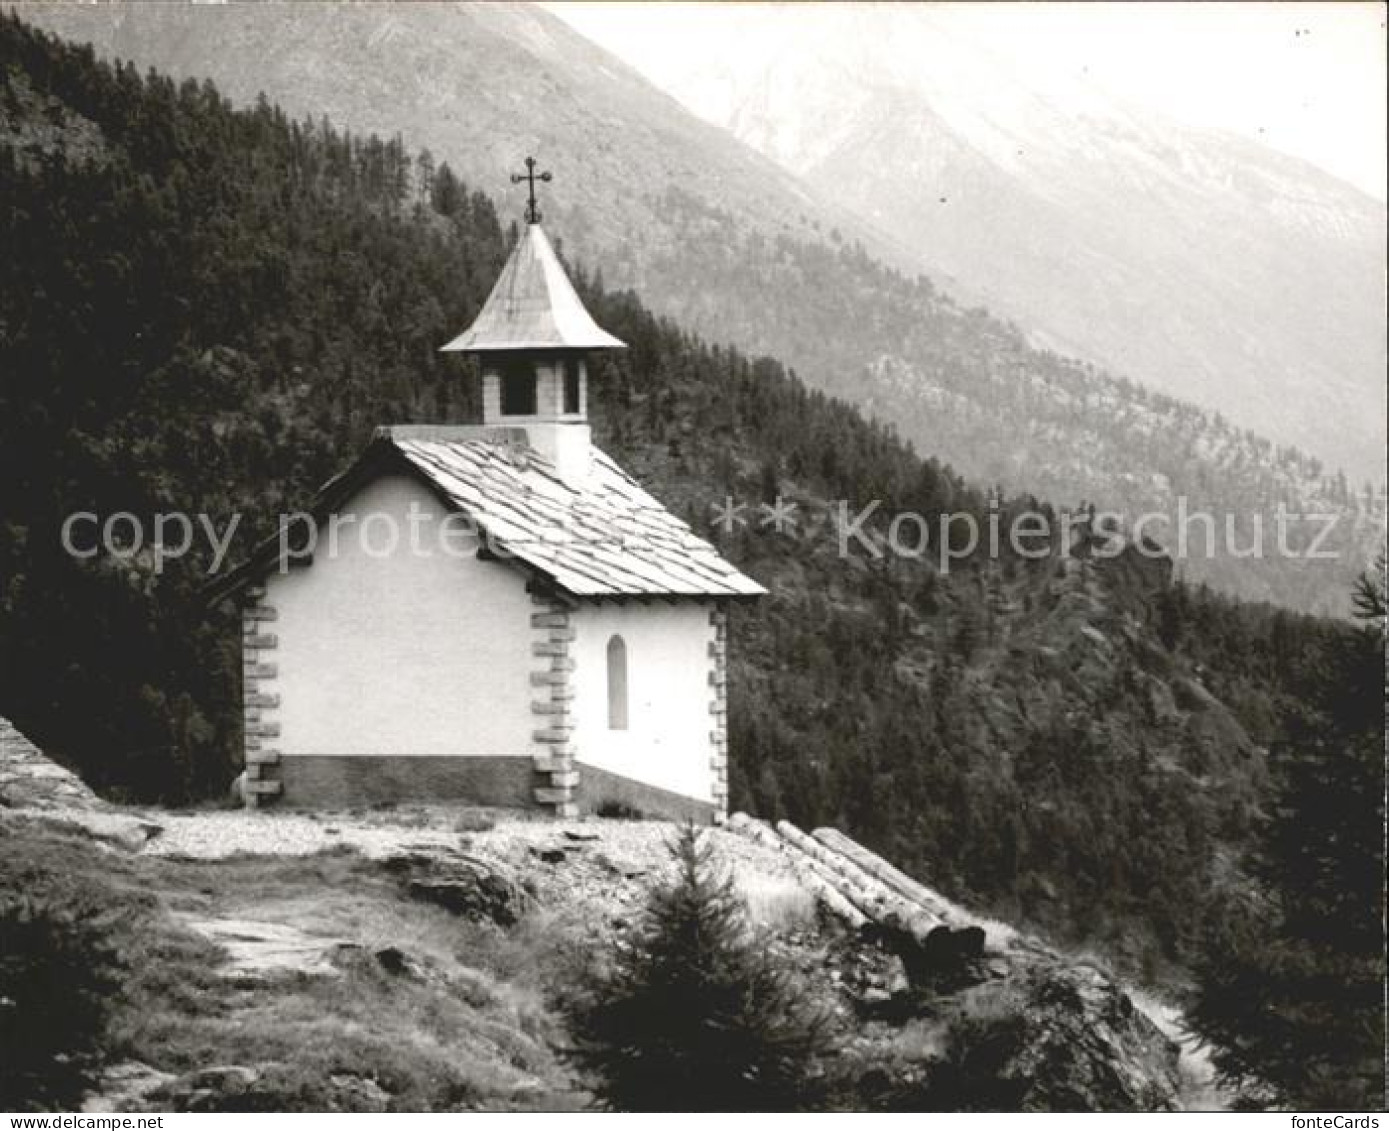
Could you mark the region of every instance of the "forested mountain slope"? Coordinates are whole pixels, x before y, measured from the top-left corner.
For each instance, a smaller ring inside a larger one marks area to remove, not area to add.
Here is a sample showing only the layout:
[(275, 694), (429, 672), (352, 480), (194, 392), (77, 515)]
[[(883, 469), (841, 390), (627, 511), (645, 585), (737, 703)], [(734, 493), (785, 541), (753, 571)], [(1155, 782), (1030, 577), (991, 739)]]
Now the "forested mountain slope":
[[(20, 6), (27, 16), (65, 35), (94, 41), (102, 52), (194, 78), (210, 77), (239, 104), (251, 105), (262, 91), (293, 115), (328, 116), (341, 127), (394, 134), (465, 170), (474, 183), (503, 187), (525, 153), (535, 152), (557, 177), (543, 210), (572, 257), (598, 271), (609, 286), (636, 288), (648, 306), (711, 340), (777, 356), (808, 382), (893, 423), (904, 440), (980, 482), (1136, 515), (1160, 510), (1174, 531), (1179, 507), (1214, 515), (1218, 546), (1196, 542), (1181, 568), (1186, 575), (1244, 595), (1310, 610), (1343, 608), (1343, 596), (1383, 531), (1383, 499), (1301, 451), (1268, 442), (1220, 416), (1032, 345), (1023, 330), (956, 301), (922, 276), (902, 215), (870, 228), (769, 161), (689, 114), (631, 70), (541, 10), (516, 5), (265, 5), (211, 6)], [(1321, 521), (1294, 521), (1290, 539), (1297, 557), (1272, 552), (1234, 559), (1226, 547), (1225, 523), (1236, 525), (1235, 551), (1249, 548), (1256, 521), (1271, 531), (1280, 506), (1292, 513), (1335, 516), (1326, 559), (1305, 559)], [(1361, 420), (1383, 415), (1373, 404), (1351, 413), (1320, 403), (1351, 436)], [(1072, 317), (1103, 322), (1109, 315), (1076, 292)], [(1003, 245), (990, 254), (1011, 264), (1016, 249)], [(1055, 302), (1067, 302), (1069, 288), (1056, 286)]]
[[(207, 546), (156, 571), (151, 551), (74, 558), (60, 547), (62, 520), (74, 511), (207, 514), (220, 530), (238, 512), (233, 561), (354, 457), (380, 422), (466, 422), (477, 408), (475, 374), (436, 348), (478, 310), (512, 239), (489, 199), (394, 143), (294, 123), (272, 106), (237, 112), (211, 87), (113, 66), (0, 18), (0, 241), (0, 682), (0, 712), (106, 789), (171, 800), (223, 791), (234, 770), (238, 741), (236, 618), (203, 605)], [(1199, 952), (1204, 915), (1241, 876), (1231, 864), (1261, 806), (1268, 757), (1343, 625), (1216, 598), (1170, 581), (1163, 562), (1134, 551), (1096, 561), (1091, 538), (1030, 561), (1009, 550), (940, 570), (930, 558), (880, 557), (858, 542), (841, 554), (833, 523), (839, 500), (924, 516), (1055, 513), (1030, 495), (995, 500), (843, 403), (809, 390), (779, 363), (706, 342), (580, 274), (578, 283), (597, 319), (632, 348), (596, 364), (592, 384), (597, 440), (772, 592), (735, 618), (730, 720), (736, 803), (812, 825), (832, 820), (947, 890), (1160, 971)], [(797, 503), (795, 527), (779, 534), (754, 522), (728, 533), (711, 527), (711, 504), (730, 496), (753, 503), (780, 495)]]

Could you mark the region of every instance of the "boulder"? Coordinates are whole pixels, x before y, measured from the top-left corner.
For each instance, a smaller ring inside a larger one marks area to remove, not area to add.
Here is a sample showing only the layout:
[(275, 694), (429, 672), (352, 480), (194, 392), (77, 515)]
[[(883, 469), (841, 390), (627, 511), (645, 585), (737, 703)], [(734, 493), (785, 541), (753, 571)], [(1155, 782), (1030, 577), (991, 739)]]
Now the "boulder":
[(416, 851), (386, 857), (382, 866), (401, 877), (404, 890), (413, 898), (437, 905), (453, 914), (475, 920), (490, 921), (502, 926), (512, 926), (532, 907), (533, 899), (529, 886), (516, 875), (500, 866), (453, 850), (442, 850), (435, 853)]
[(225, 972), (237, 976), (254, 979), (291, 972), (307, 974), (335, 976), (341, 973), (334, 959), (344, 947), (351, 948), (356, 945), (345, 939), (316, 936), (283, 924), (236, 918), (204, 918), (180, 915), (181, 922), (189, 929), (222, 947), (226, 954)]
[(328, 1079), (333, 1090), (332, 1103), (335, 1110), (359, 1113), (383, 1113), (389, 1111), (392, 1094), (374, 1080), (357, 1074), (344, 1072), (331, 1074)]
[(132, 852), (138, 852), (152, 839), (163, 832), (162, 826), (145, 818), (125, 812), (98, 810), (67, 810), (53, 815), (63, 823), (74, 825), (82, 829), (95, 840)]
[(1178, 1070), (1179, 1049), (1129, 998), (1113, 980), (1091, 965), (1056, 962), (1018, 970), (1007, 982), (986, 984), (960, 996), (959, 1013), (949, 1029), (946, 1059), (932, 1071), (931, 1090), (935, 1101), (955, 1110), (1069, 1111), (1174, 1111), (1181, 1082)]
[(34, 819), (81, 830), (99, 842), (133, 852), (142, 849), (148, 841), (162, 831), (161, 826), (138, 815), (112, 806), (97, 796), (77, 775), (48, 758), (4, 718), (0, 718), (0, 806)]
[(103, 1070), (95, 1090), (84, 1099), (81, 1110), (85, 1113), (129, 1112), (145, 1110), (153, 1094), (173, 1082), (177, 1077), (173, 1074), (161, 1071), (141, 1061), (130, 1060), (114, 1063)]
[(384, 946), (375, 950), (373, 955), (376, 962), (383, 971), (391, 975), (419, 982), (429, 980), (430, 970), (415, 957), (397, 946)]
[(251, 795), (247, 786), (248, 776), (244, 769), (232, 780), (228, 793), (228, 800), (234, 805), (248, 808), (251, 804)]
[(106, 805), (75, 774), (48, 758), (6, 719), (0, 717), (0, 806), (31, 809), (102, 808)]
[(623, 879), (638, 879), (644, 877), (651, 871), (648, 864), (621, 857), (616, 857), (605, 852), (601, 852), (593, 857), (595, 863), (606, 871)]
[(242, 1065), (217, 1065), (203, 1068), (179, 1077), (163, 1085), (150, 1094), (150, 1098), (179, 1112), (211, 1112), (244, 1110), (248, 1108), (247, 1099), (254, 1091), (261, 1077), (260, 1069)]

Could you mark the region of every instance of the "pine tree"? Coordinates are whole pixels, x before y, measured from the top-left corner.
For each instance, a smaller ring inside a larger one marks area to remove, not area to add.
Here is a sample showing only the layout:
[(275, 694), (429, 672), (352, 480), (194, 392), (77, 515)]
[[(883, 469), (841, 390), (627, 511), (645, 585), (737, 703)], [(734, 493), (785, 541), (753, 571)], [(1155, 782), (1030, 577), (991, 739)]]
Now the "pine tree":
[(686, 827), (672, 845), (676, 871), (673, 881), (654, 892), (637, 940), (619, 952), (611, 968), (598, 974), (585, 998), (570, 1005), (579, 1061), (597, 1074), (599, 1098), (614, 1108), (634, 1111), (805, 1110), (824, 1097), (820, 1060), (830, 1050), (827, 1019), (749, 927), (743, 903), (730, 877), (716, 867), (707, 838), (693, 827)]
[(96, 1079), (105, 1055), (107, 1018), (120, 982), (122, 966), (102, 926), (94, 922), (96, 911), (79, 900), (51, 901), (19, 892), (0, 894), (0, 1067), (0, 1108), (13, 1111), (74, 1109)]
[(1297, 720), (1294, 740), (1275, 752), (1281, 770), (1277, 800), (1250, 869), (1263, 888), (1261, 894), (1227, 909), (1198, 966), (1199, 990), (1188, 1023), (1213, 1046), (1212, 1060), (1227, 1081), (1269, 1089), (1278, 1105), (1307, 1109), (1381, 1109), (1385, 1100), (1384, 925), (1384, 629), (1375, 611), (1384, 608), (1384, 577), (1366, 573), (1357, 587), (1357, 603), (1367, 624), (1342, 642), (1324, 667), (1320, 708)]

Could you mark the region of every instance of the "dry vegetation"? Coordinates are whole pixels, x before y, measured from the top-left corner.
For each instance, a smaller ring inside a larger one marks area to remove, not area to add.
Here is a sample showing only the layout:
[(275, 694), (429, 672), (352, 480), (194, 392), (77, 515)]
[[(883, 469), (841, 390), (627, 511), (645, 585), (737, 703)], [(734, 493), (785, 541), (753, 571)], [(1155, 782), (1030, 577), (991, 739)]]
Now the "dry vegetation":
[[(109, 849), (75, 826), (0, 812), (0, 890), (63, 903), (79, 897), (97, 907), (125, 971), (107, 1037), (108, 1061), (141, 1079), (143, 1099), (113, 1085), (98, 1102), (104, 1106), (223, 1110), (548, 1110), (590, 1107), (591, 1089), (565, 1055), (569, 1038), (554, 1001), (583, 977), (585, 963), (637, 923), (651, 885), (665, 876), (673, 826), (658, 822), (542, 823), (476, 811), (410, 809), (376, 813), (307, 814), (212, 811), (159, 814), (165, 831), (138, 855)], [(519, 879), (526, 907), (518, 922), (501, 927), (413, 898), (392, 859), (415, 852), (442, 859), (452, 849)], [(715, 834), (754, 923), (780, 934), (814, 931), (815, 904), (776, 856), (731, 835)]]
[(775, 933), (809, 931), (815, 927), (817, 918), (817, 903), (813, 894), (801, 883), (787, 875), (773, 874), (748, 868), (735, 868), (733, 872), (734, 883), (747, 908), (749, 920), (754, 927)]
[[(536, 922), (504, 933), (491, 925), (470, 923), (404, 897), (381, 865), (348, 848), (301, 856), (236, 856), (215, 862), (136, 857), (102, 851), (85, 838), (13, 821), (0, 826), (0, 887), (55, 896), (81, 889), (110, 907), (115, 939), (127, 972), (124, 993), (111, 1023), (110, 1046), (115, 1059), (139, 1061), (166, 1073), (184, 1074), (224, 1065), (250, 1066), (259, 1076), (253, 1105), (282, 1110), (569, 1109), (584, 1104), (584, 1090), (556, 1055), (556, 1021), (546, 1007), (538, 978), (555, 937)], [(322, 938), (330, 954), (331, 972), (305, 972), (289, 968), (243, 971), (227, 963), (227, 953), (188, 925), (206, 915), (296, 925)], [(382, 957), (390, 947), (406, 958), (403, 969)]]

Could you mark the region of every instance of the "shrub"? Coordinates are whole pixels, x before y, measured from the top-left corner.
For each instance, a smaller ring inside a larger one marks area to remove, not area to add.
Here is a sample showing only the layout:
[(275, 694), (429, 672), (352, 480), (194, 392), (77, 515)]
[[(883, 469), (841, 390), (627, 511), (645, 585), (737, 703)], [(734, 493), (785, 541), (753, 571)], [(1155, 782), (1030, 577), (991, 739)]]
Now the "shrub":
[(569, 1005), (579, 1062), (597, 1074), (597, 1095), (614, 1108), (642, 1111), (739, 1110), (797, 1110), (814, 1106), (826, 1092), (820, 1059), (830, 1051), (828, 1013), (814, 1005), (806, 988), (772, 958), (764, 938), (750, 930), (742, 898), (728, 877), (714, 868), (709, 845), (693, 827), (686, 827), (672, 846), (677, 866), (674, 879), (654, 892), (634, 942), (619, 949), (606, 969), (596, 971), (586, 994)]
[(598, 804), (595, 810), (596, 816), (606, 819), (615, 820), (630, 820), (637, 821), (650, 819), (648, 815), (638, 808), (623, 801), (611, 799), (605, 799)]
[(74, 1110), (92, 1083), (101, 1062), (109, 1005), (118, 984), (119, 963), (102, 930), (91, 924), (82, 903), (63, 903), (21, 893), (0, 893), (0, 1066), (0, 1108), (11, 1110)]

